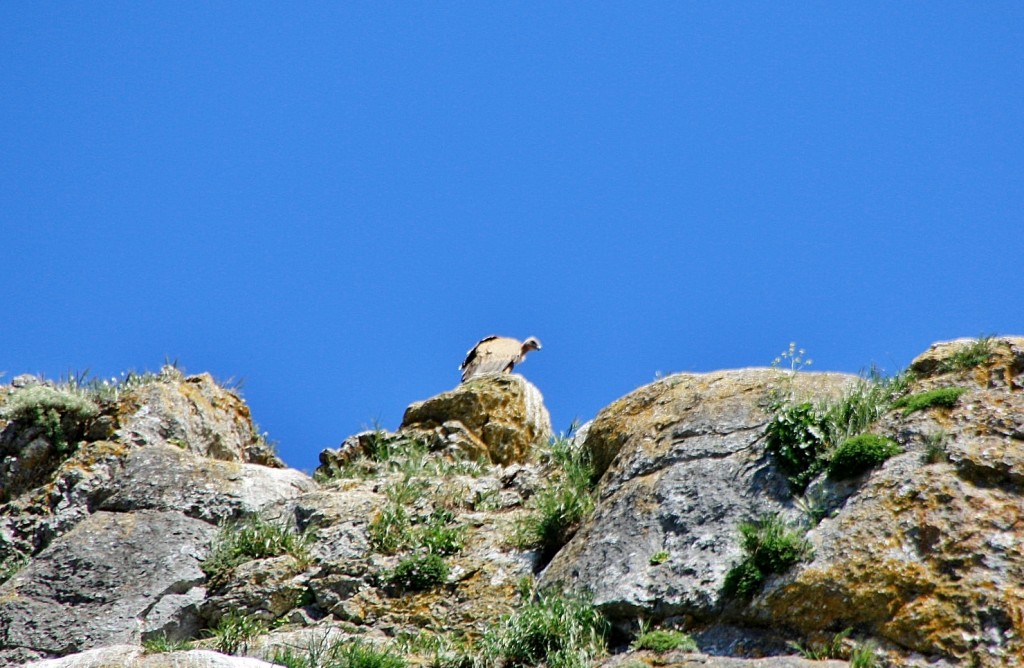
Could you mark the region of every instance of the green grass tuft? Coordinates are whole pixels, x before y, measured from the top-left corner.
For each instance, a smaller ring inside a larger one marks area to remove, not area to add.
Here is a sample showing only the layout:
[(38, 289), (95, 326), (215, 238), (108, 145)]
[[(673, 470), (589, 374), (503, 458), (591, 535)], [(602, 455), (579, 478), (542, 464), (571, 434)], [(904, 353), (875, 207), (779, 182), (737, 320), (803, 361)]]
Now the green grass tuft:
[(891, 457), (902, 452), (900, 446), (892, 440), (875, 434), (867, 433), (846, 440), (833, 452), (828, 467), (828, 474), (830, 478), (837, 480), (849, 479), (879, 465)]
[(961, 387), (944, 387), (903, 397), (893, 404), (893, 408), (902, 409), (902, 415), (907, 416), (914, 412), (934, 407), (952, 408), (963, 394), (967, 392), (969, 388)]
[(595, 506), (594, 494), (595, 470), (588, 453), (564, 438), (551, 443), (551, 460), (555, 470), (546, 483), (531, 499), (528, 506), (530, 511), (517, 522), (514, 541), (520, 548), (539, 548), (541, 552), (541, 562), (546, 563), (570, 540), (585, 518), (589, 516)]
[(222, 617), (217, 626), (210, 630), (211, 637), (215, 639), (215, 646), (218, 651), (225, 654), (234, 654), (240, 650), (244, 652), (247, 648), (249, 641), (266, 632), (266, 625), (257, 618), (244, 616), (232, 613)]
[(944, 373), (968, 370), (984, 365), (994, 356), (995, 352), (994, 346), (995, 342), (994, 337), (990, 335), (981, 337), (971, 343), (961, 347), (949, 357), (943, 361), (939, 367), (939, 371)]
[(654, 629), (642, 633), (631, 643), (631, 650), (648, 650), (661, 653), (676, 650), (695, 652), (699, 649), (695, 641), (688, 635), (680, 631), (665, 629)]
[(482, 653), (476, 659), (484, 666), (500, 665), (521, 667), (544, 666), (548, 668), (588, 668), (594, 659), (606, 651), (606, 637), (610, 626), (602, 614), (587, 600), (551, 593), (540, 597), (512, 614), (505, 617), (485, 634)]
[(651, 555), (649, 559), (649, 564), (653, 566), (660, 565), (664, 563), (669, 559), (670, 555), (669, 551), (661, 550)]
[(308, 550), (309, 538), (306, 534), (297, 534), (282, 525), (267, 521), (257, 516), (237, 523), (225, 525), (215, 541), (210, 554), (200, 567), (211, 578), (222, 574), (247, 561), (290, 554), (301, 564), (306, 565), (312, 560)]
[(161, 653), (165, 653), (188, 650), (192, 648), (192, 642), (185, 640), (169, 640), (166, 634), (160, 634), (146, 639), (142, 641), (142, 645), (146, 653), (150, 654)]

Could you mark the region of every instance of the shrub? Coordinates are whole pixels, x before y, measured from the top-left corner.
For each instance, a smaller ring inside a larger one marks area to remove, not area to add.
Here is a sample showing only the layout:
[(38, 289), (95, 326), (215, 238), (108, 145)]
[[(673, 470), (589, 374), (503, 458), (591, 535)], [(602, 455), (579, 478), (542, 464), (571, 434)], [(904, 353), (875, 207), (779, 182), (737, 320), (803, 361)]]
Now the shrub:
[(482, 665), (503, 664), (507, 666), (527, 667), (544, 665), (548, 668), (587, 668), (593, 659), (605, 651), (608, 622), (587, 600), (552, 593), (540, 597), (514, 613), (504, 617), (486, 633), (483, 642)]
[(253, 560), (289, 554), (302, 564), (307, 564), (311, 558), (308, 549), (309, 537), (304, 534), (296, 534), (284, 526), (267, 521), (259, 517), (253, 517), (242, 522), (224, 526), (216, 540), (210, 554), (201, 566), (203, 570), (210, 578), (226, 572), (242, 563)]
[(967, 392), (967, 388), (961, 387), (945, 387), (911, 395), (901, 398), (893, 404), (893, 408), (901, 409), (904, 417), (914, 412), (933, 407), (940, 407), (951, 408), (955, 406), (960, 396)]
[(826, 434), (824, 426), (824, 416), (821, 410), (810, 402), (781, 405), (776, 410), (766, 429), (766, 450), (773, 455), (781, 469), (788, 475), (791, 487), (795, 490), (803, 490), (821, 469), (821, 455), (826, 445)]
[(403, 558), (392, 572), (387, 574), (386, 578), (389, 583), (408, 591), (424, 591), (443, 584), (447, 579), (450, 569), (445, 560), (439, 555), (431, 553), (413, 555)]
[(519, 547), (541, 549), (541, 564), (547, 563), (561, 547), (567, 543), (582, 522), (594, 510), (594, 479), (595, 471), (588, 453), (576, 447), (564, 438), (552, 443), (551, 460), (555, 470), (546, 483), (531, 499), (529, 505), (530, 511), (517, 522), (515, 541)]
[(664, 629), (654, 629), (642, 633), (631, 643), (631, 648), (635, 650), (649, 650), (660, 653), (675, 650), (694, 652), (699, 649), (695, 641), (688, 635), (680, 631)]
[(743, 560), (729, 571), (726, 576), (723, 591), (726, 595), (749, 600), (760, 588), (767, 575), (784, 572), (793, 565), (812, 557), (811, 545), (800, 535), (791, 529), (776, 515), (765, 515), (756, 522), (744, 522), (739, 527), (741, 538), (741, 547), (745, 555)]
[(766, 449), (776, 460), (783, 472), (787, 474), (791, 489), (796, 494), (802, 493), (813, 479), (826, 468), (828, 450), (852, 436), (863, 432), (890, 409), (897, 397), (906, 391), (911, 377), (905, 373), (890, 378), (884, 378), (873, 372), (865, 382), (856, 385), (837, 400), (818, 402), (794, 402), (777, 396), (769, 406), (772, 417), (766, 429)]
[(834, 451), (828, 466), (828, 477), (838, 480), (851, 478), (879, 465), (891, 457), (903, 451), (893, 440), (870, 433), (866, 433), (846, 440)]
[(99, 413), (99, 407), (81, 391), (71, 387), (57, 388), (39, 384), (21, 388), (12, 393), (0, 411), (0, 417), (9, 420), (16, 420), (27, 425), (38, 427), (49, 442), (60, 452), (70, 451), (76, 440), (85, 432), (88, 421)]

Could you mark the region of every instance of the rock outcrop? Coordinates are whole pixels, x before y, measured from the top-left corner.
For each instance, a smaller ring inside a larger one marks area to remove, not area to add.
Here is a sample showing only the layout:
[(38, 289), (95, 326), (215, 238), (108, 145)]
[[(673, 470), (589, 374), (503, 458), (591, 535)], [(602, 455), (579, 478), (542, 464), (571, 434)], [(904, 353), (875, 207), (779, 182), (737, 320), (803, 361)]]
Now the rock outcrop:
[[(245, 402), (204, 375), (185, 377), (172, 368), (98, 392), (21, 377), (0, 393), (0, 664), (63, 668), (106, 665), (254, 668), (280, 664), (296, 652), (320, 656), (332, 646), (381, 647), (413, 656), (418, 664), (463, 665), (511, 615), (545, 592), (584, 593), (613, 625), (614, 653), (596, 661), (603, 668), (661, 666), (837, 668), (845, 663), (796, 656), (795, 646), (808, 655), (849, 657), (856, 648), (891, 666), (1024, 666), (1024, 338), (937, 343), (911, 363), (908, 379), (885, 396), (862, 430), (897, 443), (896, 454), (842, 477), (822, 465), (797, 487), (766, 445), (780, 406), (806, 402), (836, 405), (875, 386), (858, 376), (754, 369), (673, 375), (638, 389), (603, 409), (573, 443), (547, 447), (551, 423), (538, 390), (516, 374), (481, 378), (409, 407), (398, 432), (365, 432), (322, 454), (316, 480), (281, 466), (253, 425)], [(772, 516), (806, 544), (784, 568), (768, 572), (742, 597), (729, 587), (731, 574), (751, 556), (740, 525)], [(539, 574), (546, 552), (524, 540), (524, 526), (579, 500), (583, 494), (595, 510), (566, 530), (575, 532)], [(626, 649), (638, 623), (690, 633), (701, 651)], [(593, 464), (595, 475), (569, 490), (562, 456)], [(817, 463), (827, 462), (839, 443), (830, 441)]]
[(411, 405), (405, 412), (399, 432), (426, 442), (434, 449), (453, 449), (473, 459), (485, 458), (493, 463), (505, 465), (525, 461), (532, 449), (546, 445), (552, 436), (550, 417), (537, 388), (516, 373), (483, 376), (460, 385), (455, 389)]

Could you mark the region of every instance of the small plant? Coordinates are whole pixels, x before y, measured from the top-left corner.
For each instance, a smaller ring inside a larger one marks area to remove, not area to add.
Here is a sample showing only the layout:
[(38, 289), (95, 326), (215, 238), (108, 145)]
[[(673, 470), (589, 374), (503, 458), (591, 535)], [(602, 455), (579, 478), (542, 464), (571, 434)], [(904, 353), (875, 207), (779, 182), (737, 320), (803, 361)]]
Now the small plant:
[(664, 563), (668, 560), (670, 555), (668, 551), (662, 550), (651, 555), (649, 559), (649, 564), (653, 566), (660, 565)]
[(990, 335), (981, 337), (969, 344), (963, 346), (942, 362), (939, 368), (939, 372), (952, 372), (972, 369), (988, 363), (995, 353), (994, 345), (995, 343), (994, 336)]
[(688, 652), (695, 652), (699, 649), (695, 641), (688, 635), (680, 631), (665, 629), (656, 629), (643, 631), (631, 644), (631, 650), (648, 650), (660, 653), (676, 650), (680, 650)]
[(608, 622), (587, 600), (552, 593), (539, 597), (514, 613), (505, 617), (487, 632), (483, 640), (482, 665), (501, 665), (521, 667), (544, 666), (548, 668), (587, 668), (595, 658), (605, 651)]
[(784, 363), (788, 364), (790, 373), (793, 373), (813, 364), (813, 360), (809, 358), (805, 358), (806, 350), (802, 348), (796, 349), (796, 342), (790, 342), (788, 349), (784, 351), (777, 357), (771, 363), (772, 368), (780, 368)]
[(942, 429), (924, 435), (925, 453), (924, 458), (926, 463), (933, 464), (948, 461), (949, 457), (947, 450), (947, 444), (950, 436), (948, 432)]
[(900, 446), (892, 440), (872, 433), (866, 433), (846, 440), (833, 452), (828, 467), (828, 474), (830, 478), (837, 480), (849, 479), (879, 465), (891, 457), (902, 452)]
[(211, 637), (215, 639), (215, 646), (218, 651), (225, 654), (234, 654), (240, 650), (245, 651), (249, 641), (265, 632), (267, 628), (258, 618), (243, 616), (232, 613), (222, 617), (217, 626), (210, 631)]
[(791, 529), (776, 515), (764, 515), (756, 522), (744, 522), (739, 527), (741, 538), (741, 547), (745, 555), (744, 559), (727, 573), (723, 590), (726, 595), (748, 600), (759, 591), (765, 578), (770, 574), (782, 573), (795, 564), (811, 558), (813, 553), (808, 541)]
[(69, 452), (85, 431), (89, 420), (99, 414), (99, 407), (83, 392), (72, 386), (56, 388), (41, 384), (37, 384), (18, 389), (9, 396), (6, 403), (0, 410), (0, 417), (8, 420), (17, 421), (39, 428), (47, 440), (60, 452)]
[(531, 498), (529, 506), (531, 512), (520, 519), (516, 528), (515, 542), (519, 547), (541, 549), (541, 563), (547, 563), (554, 555), (575, 533), (583, 521), (594, 510), (594, 469), (588, 453), (576, 447), (569, 440), (561, 439), (552, 443), (550, 457), (556, 470), (546, 485)]
[(247, 561), (290, 554), (302, 565), (307, 565), (311, 559), (308, 548), (309, 538), (306, 534), (296, 534), (284, 526), (267, 521), (257, 516), (236, 524), (225, 525), (216, 540), (210, 554), (201, 565), (202, 569), (210, 578), (224, 573)]
[(159, 653), (166, 653), (191, 649), (192, 643), (186, 640), (170, 640), (165, 633), (162, 633), (142, 640), (142, 645), (145, 652), (150, 654)]
[(766, 449), (775, 459), (782, 471), (787, 474), (793, 494), (802, 493), (810, 482), (826, 468), (828, 451), (852, 436), (863, 432), (889, 409), (896, 398), (906, 391), (911, 377), (905, 373), (890, 378), (885, 378), (873, 371), (865, 381), (854, 386), (838, 399), (820, 402), (795, 402), (786, 394), (776, 394), (767, 408), (773, 414), (766, 428)]
[(817, 526), (829, 511), (825, 500), (819, 491), (819, 494), (806, 494), (794, 497), (794, 506), (803, 513), (809, 526)]
[(386, 648), (379, 648), (368, 642), (356, 641), (338, 645), (331, 653), (331, 663), (325, 664), (331, 668), (404, 668), (407, 664), (404, 658)]
[(914, 412), (934, 407), (940, 407), (951, 408), (955, 406), (961, 395), (967, 392), (968, 388), (960, 387), (944, 387), (903, 397), (893, 404), (893, 408), (902, 409), (902, 414), (906, 416)]
[(444, 583), (449, 575), (450, 569), (444, 558), (437, 554), (436, 553), (415, 554), (402, 559), (399, 563), (386, 577), (388, 582), (406, 591), (424, 591), (438, 586)]
[(839, 659), (844, 658), (844, 654), (843, 643), (852, 631), (852, 627), (849, 627), (834, 635), (832, 639), (828, 643), (821, 646), (811, 645), (804, 646), (797, 642), (792, 642), (788, 643), (790, 647), (797, 651), (803, 658), (818, 661), (830, 659)]
[(455, 518), (452, 512), (443, 508), (437, 508), (429, 515), (424, 523), (416, 529), (416, 543), (432, 554), (443, 556), (453, 555), (461, 551), (466, 539), (466, 527), (454, 524)]
[(850, 668), (875, 668), (878, 664), (878, 659), (874, 645), (871, 641), (857, 647), (851, 652), (849, 664)]
[(26, 565), (29, 563), (29, 557), (23, 554), (17, 552), (13, 552), (0, 561), (0, 584), (2, 584), (11, 578)]

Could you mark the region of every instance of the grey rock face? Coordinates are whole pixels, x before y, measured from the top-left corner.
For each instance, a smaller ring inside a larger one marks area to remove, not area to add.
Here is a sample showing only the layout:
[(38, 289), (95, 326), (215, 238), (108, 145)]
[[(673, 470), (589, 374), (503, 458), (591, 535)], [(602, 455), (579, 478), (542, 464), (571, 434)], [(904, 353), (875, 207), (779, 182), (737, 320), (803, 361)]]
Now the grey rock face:
[(199, 564), (216, 529), (208, 524), (173, 512), (143, 511), (132, 513), (96, 512), (55, 542), (0, 588), (0, 629), (4, 629), (0, 647), (0, 660), (16, 661), (42, 655), (60, 655), (109, 644), (138, 641), (144, 631), (172, 630), (189, 622), (176, 617), (185, 611), (168, 609), (166, 598), (187, 596), (206, 581)]
[(32, 668), (119, 668), (123, 667), (138, 668), (271, 668), (275, 665), (255, 658), (231, 656), (212, 651), (202, 650), (182, 651), (158, 654), (146, 654), (142, 648), (136, 645), (113, 645), (55, 659), (41, 660), (27, 664)]
[(215, 523), (253, 513), (265, 506), (315, 489), (316, 485), (309, 477), (293, 469), (276, 469), (254, 464), (221, 461), (199, 456), (173, 445), (157, 445), (134, 450), (127, 456), (111, 493), (99, 507), (104, 510), (129, 511), (142, 509), (177, 510), (189, 516)]
[[(593, 592), (595, 601), (613, 618), (632, 622), (638, 616), (661, 618), (683, 614), (707, 617), (720, 608), (720, 592), (727, 570), (741, 558), (737, 525), (768, 511), (796, 518), (785, 477), (777, 471), (761, 446), (769, 392), (783, 380), (783, 372), (763, 368), (712, 373), (674, 375), (642, 388), (607, 407), (593, 422), (584, 443), (605, 472), (600, 484), (600, 501), (594, 514), (545, 570), (540, 583), (544, 586), (557, 584)], [(801, 374), (787, 378), (795, 391), (822, 395), (838, 392), (858, 379), (840, 374)], [(662, 550), (669, 554), (663, 563), (651, 564), (651, 557)]]

